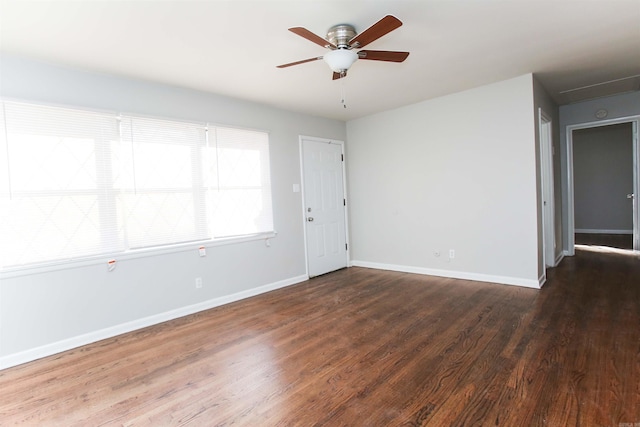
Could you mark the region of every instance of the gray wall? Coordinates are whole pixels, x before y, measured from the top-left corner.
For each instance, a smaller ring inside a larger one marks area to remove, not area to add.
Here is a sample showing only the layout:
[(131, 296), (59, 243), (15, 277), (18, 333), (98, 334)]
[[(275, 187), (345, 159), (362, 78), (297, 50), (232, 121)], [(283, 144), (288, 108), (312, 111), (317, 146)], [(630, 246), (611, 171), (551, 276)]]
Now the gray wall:
[[(636, 116), (640, 115), (640, 91), (636, 91), (620, 95), (596, 99), (579, 103), (560, 106), (560, 140), (561, 155), (562, 213), (563, 235), (563, 247), (567, 250), (569, 238), (568, 231), (568, 179), (567, 170), (568, 166), (567, 141), (567, 126), (572, 125), (577, 125)], [(597, 119), (594, 114), (600, 109), (607, 109), (608, 115), (605, 120)]]
[(630, 123), (575, 130), (573, 134), (574, 198), (575, 232), (614, 232), (631, 234), (633, 230), (633, 212), (631, 200), (626, 198), (627, 194), (633, 193), (632, 127)]
[[(347, 122), (347, 168), (350, 196), (351, 254), (354, 264), (372, 267), (539, 287), (537, 177), (533, 77), (529, 74), (520, 77)], [(448, 249), (455, 249), (455, 259), (449, 259)]]
[[(197, 249), (122, 260), (114, 272), (108, 274), (105, 260), (65, 269), (15, 276), (0, 276), (0, 368), (174, 316), (222, 302), (226, 299), (304, 280), (306, 276), (301, 194), (292, 192), (292, 185), (300, 182), (299, 153), (299, 134), (345, 140), (346, 127), (344, 122), (312, 117), (239, 100), (165, 85), (76, 70), (4, 55), (0, 64), (0, 95), (4, 97), (103, 110), (209, 122), (269, 131), (275, 230), (279, 233), (268, 248), (262, 240), (210, 248), (205, 258), (197, 256)], [(203, 277), (204, 288), (196, 290), (193, 279)]]

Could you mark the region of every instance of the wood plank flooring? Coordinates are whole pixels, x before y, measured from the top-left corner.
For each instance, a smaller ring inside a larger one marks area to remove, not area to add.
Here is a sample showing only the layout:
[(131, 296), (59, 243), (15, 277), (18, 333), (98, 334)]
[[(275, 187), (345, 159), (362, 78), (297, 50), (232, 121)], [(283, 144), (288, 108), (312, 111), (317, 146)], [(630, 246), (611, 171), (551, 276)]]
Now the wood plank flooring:
[(602, 234), (580, 233), (575, 233), (575, 245), (598, 246), (631, 250), (633, 247), (633, 234)]
[(547, 285), (541, 290), (358, 268), (342, 270), (301, 284), (110, 339), (0, 372), (0, 425), (75, 426), (595, 426), (636, 427), (640, 421), (640, 260), (638, 256), (577, 250), (577, 256), (565, 259), (558, 268), (549, 270)]

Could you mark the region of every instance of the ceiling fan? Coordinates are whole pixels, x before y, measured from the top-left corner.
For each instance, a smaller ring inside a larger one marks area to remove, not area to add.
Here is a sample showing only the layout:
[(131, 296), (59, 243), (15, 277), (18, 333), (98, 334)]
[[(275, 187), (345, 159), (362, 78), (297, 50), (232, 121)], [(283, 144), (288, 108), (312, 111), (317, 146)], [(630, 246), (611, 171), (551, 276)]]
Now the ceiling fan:
[(389, 14), (358, 35), (353, 26), (346, 24), (335, 25), (329, 29), (325, 39), (302, 27), (289, 28), (290, 31), (331, 51), (324, 55), (277, 66), (277, 68), (283, 68), (323, 59), (329, 66), (333, 72), (333, 80), (345, 77), (348, 70), (355, 61), (359, 59), (393, 62), (403, 62), (408, 56), (410, 52), (366, 50), (353, 51), (367, 45), (401, 26), (402, 22)]

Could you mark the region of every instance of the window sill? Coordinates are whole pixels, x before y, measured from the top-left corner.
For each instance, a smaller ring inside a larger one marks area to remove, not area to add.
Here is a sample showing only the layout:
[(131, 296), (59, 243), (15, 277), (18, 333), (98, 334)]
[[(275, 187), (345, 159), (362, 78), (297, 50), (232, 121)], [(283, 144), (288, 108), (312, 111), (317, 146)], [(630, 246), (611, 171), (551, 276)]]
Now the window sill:
[(0, 270), (0, 279), (4, 279), (63, 270), (68, 270), (90, 266), (104, 264), (106, 272), (108, 261), (113, 260), (119, 261), (150, 257), (168, 254), (193, 251), (195, 256), (199, 256), (198, 250), (204, 246), (205, 249), (215, 247), (242, 243), (260, 240), (268, 240), (277, 236), (277, 232), (273, 231), (249, 235), (191, 242), (150, 248), (136, 249), (117, 253), (96, 255), (88, 257), (37, 264), (10, 267)]

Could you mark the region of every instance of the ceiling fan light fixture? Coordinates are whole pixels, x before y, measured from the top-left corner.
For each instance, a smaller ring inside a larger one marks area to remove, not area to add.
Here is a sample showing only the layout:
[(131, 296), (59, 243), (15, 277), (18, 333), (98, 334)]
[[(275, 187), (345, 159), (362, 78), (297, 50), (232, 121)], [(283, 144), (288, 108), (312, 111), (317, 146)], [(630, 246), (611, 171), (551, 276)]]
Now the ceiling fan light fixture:
[(324, 55), (323, 59), (329, 66), (333, 72), (339, 73), (346, 72), (351, 66), (358, 58), (358, 54), (352, 50), (346, 49), (337, 49), (331, 51)]

